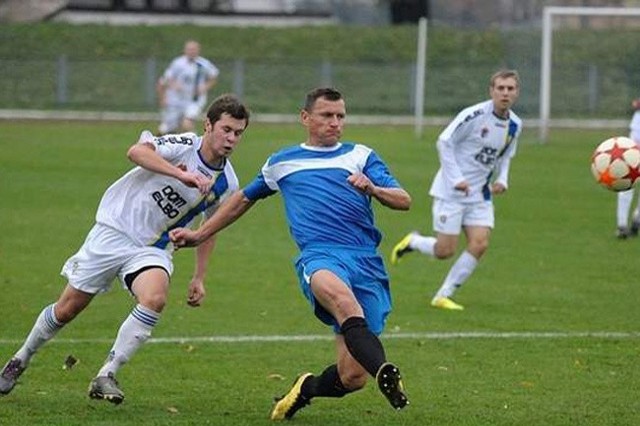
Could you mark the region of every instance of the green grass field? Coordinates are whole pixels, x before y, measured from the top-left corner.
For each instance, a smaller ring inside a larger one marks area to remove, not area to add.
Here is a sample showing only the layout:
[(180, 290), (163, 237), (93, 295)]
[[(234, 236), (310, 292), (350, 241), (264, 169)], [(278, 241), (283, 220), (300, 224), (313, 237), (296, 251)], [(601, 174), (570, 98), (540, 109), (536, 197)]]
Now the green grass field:
[[(640, 404), (638, 396), (640, 349), (638, 263), (639, 240), (615, 240), (615, 196), (596, 185), (589, 171), (589, 155), (598, 142), (620, 131), (552, 131), (548, 145), (535, 144), (535, 129), (528, 129), (512, 164), (510, 192), (496, 200), (497, 224), (489, 251), (457, 299), (468, 308), (463, 312), (443, 312), (427, 306), (451, 263), (414, 255), (390, 270), (395, 305), (383, 338), (389, 358), (401, 366), (412, 405), (395, 413), (371, 383), (362, 391), (339, 400), (316, 400), (292, 420), (298, 425), (640, 425)], [(193, 266), (191, 250), (178, 251), (170, 301), (151, 341), (121, 371), (118, 378), (128, 398), (120, 407), (87, 399), (86, 389), (107, 353), (119, 325), (134, 301), (119, 287), (102, 296), (37, 355), (12, 394), (0, 399), (0, 425), (267, 425), (273, 397), (286, 391), (294, 377), (302, 371), (320, 372), (334, 357), (330, 331), (314, 319), (298, 289), (291, 262), (297, 251), (288, 236), (280, 199), (272, 196), (223, 233), (210, 263), (207, 303), (196, 309), (186, 307), (186, 290)], [(92, 224), (99, 199), (106, 186), (131, 167), (124, 154), (143, 128), (156, 123), (3, 122), (0, 130), (0, 363), (15, 352), (43, 306), (55, 300), (64, 283), (58, 273), (64, 261), (79, 247)], [(431, 230), (430, 201), (425, 193), (438, 164), (433, 141), (439, 129), (429, 129), (421, 141), (414, 138), (412, 127), (347, 127), (346, 138), (364, 142), (380, 153), (415, 200), (409, 213), (376, 208), (378, 223), (384, 235), (381, 249), (386, 256), (394, 243), (411, 229)], [(252, 179), (268, 154), (283, 145), (297, 142), (304, 136), (301, 127), (252, 124), (232, 161), (243, 184)], [(81, 361), (71, 370), (62, 370), (63, 361), (70, 353)], [(293, 340), (293, 336), (316, 336), (309, 340)]]

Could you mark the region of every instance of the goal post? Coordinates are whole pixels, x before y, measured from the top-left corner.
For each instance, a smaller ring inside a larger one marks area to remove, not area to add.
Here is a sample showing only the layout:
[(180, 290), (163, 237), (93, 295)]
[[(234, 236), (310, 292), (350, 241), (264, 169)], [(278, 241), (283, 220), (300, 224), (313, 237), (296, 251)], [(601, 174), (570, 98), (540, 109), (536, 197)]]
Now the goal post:
[(542, 143), (547, 142), (550, 122), (551, 90), (553, 21), (554, 16), (605, 16), (640, 17), (640, 8), (594, 7), (569, 7), (547, 6), (543, 9), (542, 32), (542, 44), (540, 78), (539, 123), (539, 138)]

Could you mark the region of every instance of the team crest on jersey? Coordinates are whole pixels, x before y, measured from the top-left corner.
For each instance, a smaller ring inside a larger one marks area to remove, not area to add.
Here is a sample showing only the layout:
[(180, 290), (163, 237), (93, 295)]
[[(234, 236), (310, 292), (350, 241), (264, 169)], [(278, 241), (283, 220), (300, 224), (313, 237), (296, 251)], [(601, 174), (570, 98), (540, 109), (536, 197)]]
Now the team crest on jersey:
[(481, 130), (481, 138), (485, 138), (488, 134), (489, 133), (489, 129), (487, 127), (483, 127)]

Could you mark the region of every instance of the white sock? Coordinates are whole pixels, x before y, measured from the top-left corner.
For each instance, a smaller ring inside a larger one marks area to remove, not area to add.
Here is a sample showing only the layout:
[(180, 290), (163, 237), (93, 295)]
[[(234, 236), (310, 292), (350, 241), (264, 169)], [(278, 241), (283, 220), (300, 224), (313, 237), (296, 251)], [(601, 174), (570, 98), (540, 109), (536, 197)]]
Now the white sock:
[(457, 289), (463, 285), (463, 284), (473, 272), (477, 266), (478, 260), (466, 250), (464, 250), (451, 268), (442, 285), (434, 297), (451, 297)]
[(18, 350), (14, 356), (22, 361), (22, 365), (25, 366), (30, 362), (31, 358), (37, 351), (41, 347), (48, 341), (52, 339), (55, 335), (65, 324), (59, 322), (55, 316), (54, 309), (55, 304), (51, 304), (43, 309), (37, 318), (33, 326), (22, 347)]
[(632, 189), (630, 190), (618, 192), (617, 197), (617, 210), (616, 219), (617, 227), (627, 227), (628, 225), (629, 212), (631, 208), (633, 198), (634, 190)]
[(429, 236), (423, 236), (419, 234), (413, 234), (410, 240), (409, 247), (412, 249), (431, 256), (434, 256), (434, 249), (437, 239), (433, 237)]
[(159, 318), (160, 314), (139, 304), (138, 303), (122, 324), (119, 330), (115, 341), (105, 363), (99, 371), (97, 376), (107, 376), (110, 372), (115, 376), (119, 368), (128, 361), (142, 344), (150, 337), (151, 333)]

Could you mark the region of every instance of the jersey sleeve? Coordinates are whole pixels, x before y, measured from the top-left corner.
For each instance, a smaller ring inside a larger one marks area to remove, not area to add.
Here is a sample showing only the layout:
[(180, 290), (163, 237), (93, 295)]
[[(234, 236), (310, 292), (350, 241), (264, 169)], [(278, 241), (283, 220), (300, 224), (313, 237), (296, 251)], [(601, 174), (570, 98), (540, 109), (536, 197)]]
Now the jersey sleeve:
[(246, 198), (252, 201), (254, 201), (265, 198), (272, 195), (276, 193), (277, 191), (270, 188), (266, 183), (264, 177), (261, 172), (253, 181), (243, 188), (243, 192)]
[(465, 178), (456, 159), (455, 150), (456, 144), (462, 143), (471, 134), (473, 127), (473, 119), (479, 115), (481, 111), (468, 108), (458, 114), (439, 136), (436, 144), (438, 152), (442, 172), (447, 182), (451, 182), (454, 186), (464, 181)]
[(172, 80), (176, 78), (178, 73), (179, 69), (178, 59), (174, 59), (167, 68), (163, 74), (162, 77), (165, 82), (169, 80)]
[(363, 169), (363, 173), (377, 186), (387, 188), (397, 188), (401, 186), (391, 173), (389, 169), (382, 159), (379, 157), (375, 151), (371, 151), (367, 158), (365, 165)]
[(194, 149), (197, 137), (194, 133), (174, 134), (159, 136), (154, 136), (149, 133), (151, 132), (145, 131), (149, 134), (142, 135), (138, 142), (139, 143), (151, 143), (155, 148), (157, 153), (162, 157), (173, 164), (178, 163), (182, 156), (186, 153)]
[(205, 60), (205, 69), (207, 78), (210, 79), (216, 78), (218, 77), (220, 72), (218, 68), (211, 62), (207, 60)]

